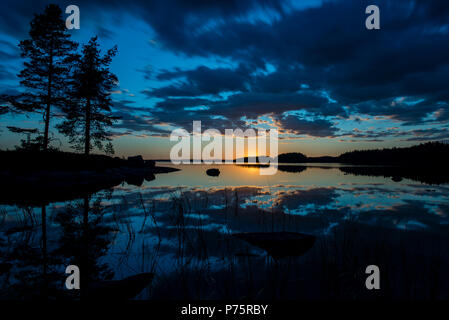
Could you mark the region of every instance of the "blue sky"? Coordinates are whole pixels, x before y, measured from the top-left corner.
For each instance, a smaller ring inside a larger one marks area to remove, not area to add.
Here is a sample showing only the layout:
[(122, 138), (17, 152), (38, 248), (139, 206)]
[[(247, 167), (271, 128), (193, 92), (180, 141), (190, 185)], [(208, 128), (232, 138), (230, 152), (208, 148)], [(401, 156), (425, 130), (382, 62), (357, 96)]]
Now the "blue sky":
[[(91, 2), (83, 0), (75, 2), (57, 1), (63, 9), (70, 4), (78, 5), (81, 12), (81, 30), (70, 30), (73, 40), (84, 43), (97, 34), (104, 51), (116, 44), (119, 50), (111, 66), (120, 83), (112, 95), (114, 100), (114, 114), (123, 117), (111, 130), (117, 155), (143, 154), (146, 158), (167, 158), (171, 147), (168, 136), (173, 128), (183, 127), (191, 131), (193, 120), (201, 120), (204, 129), (215, 128), (277, 127), (281, 133), (280, 152), (300, 151), (308, 155), (334, 155), (353, 149), (412, 145), (424, 141), (448, 139), (449, 65), (449, 4), (445, 1), (296, 1), (263, 0), (259, 1), (136, 1), (132, 2), (106, 1)], [(13, 93), (21, 90), (17, 76), (23, 62), (16, 46), (19, 41), (27, 37), (28, 25), (34, 13), (42, 12), (48, 1), (2, 1), (0, 23), (0, 93)], [(7, 125), (42, 129), (41, 115), (8, 115), (0, 117), (0, 147), (13, 148), (21, 137), (8, 132)], [(365, 7), (370, 4), (377, 4), (381, 11), (381, 30), (365, 30)], [(54, 130), (55, 119), (51, 130), (55, 138), (54, 145), (69, 151), (68, 142)]]

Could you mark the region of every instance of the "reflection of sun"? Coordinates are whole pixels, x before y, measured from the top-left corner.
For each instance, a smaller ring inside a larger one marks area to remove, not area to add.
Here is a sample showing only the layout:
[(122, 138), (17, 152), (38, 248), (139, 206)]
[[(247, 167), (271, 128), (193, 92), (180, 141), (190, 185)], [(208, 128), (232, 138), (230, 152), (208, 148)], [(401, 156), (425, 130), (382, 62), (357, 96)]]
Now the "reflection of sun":
[(247, 167), (245, 168), (247, 173), (252, 174), (258, 174), (259, 172), (259, 168), (257, 167)]
[(246, 145), (246, 150), (245, 150), (246, 155), (244, 156), (249, 157), (256, 157), (258, 156), (257, 147), (256, 145), (252, 146), (250, 145)]

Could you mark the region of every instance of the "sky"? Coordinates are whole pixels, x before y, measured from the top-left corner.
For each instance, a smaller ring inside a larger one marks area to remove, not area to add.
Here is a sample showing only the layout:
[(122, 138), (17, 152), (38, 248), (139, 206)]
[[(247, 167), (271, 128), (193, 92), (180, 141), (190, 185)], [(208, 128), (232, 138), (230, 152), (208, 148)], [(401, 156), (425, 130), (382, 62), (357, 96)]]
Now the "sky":
[[(279, 132), (279, 152), (301, 152), (310, 156), (337, 155), (348, 150), (412, 145), (422, 142), (449, 139), (449, 1), (373, 0), (368, 1), (272, 0), (222, 0), (93, 1), (79, 0), (49, 2), (43, 1), (2, 0), (0, 14), (0, 93), (14, 94), (21, 91), (17, 74), (24, 64), (17, 46), (19, 41), (28, 37), (29, 25), (34, 13), (41, 13), (48, 4), (57, 2), (65, 12), (66, 6), (74, 4), (80, 8), (80, 29), (69, 31), (75, 41), (85, 43), (93, 36), (98, 35), (103, 52), (117, 44), (118, 52), (110, 68), (118, 76), (119, 84), (112, 94), (114, 115), (122, 118), (110, 129), (117, 156), (141, 154), (146, 158), (167, 159), (173, 143), (168, 140), (172, 130), (180, 127), (192, 132), (192, 121), (201, 121), (203, 130), (214, 128), (220, 130), (242, 128), (276, 128)], [(0, 148), (12, 150), (23, 136), (8, 132), (7, 125), (43, 129), (42, 116), (37, 114), (26, 115), (8, 114), (0, 117)], [(380, 30), (367, 30), (365, 26), (365, 8), (372, 3), (380, 8)], [(55, 116), (51, 126), (53, 145), (70, 151), (69, 143), (54, 127), (60, 120)]]

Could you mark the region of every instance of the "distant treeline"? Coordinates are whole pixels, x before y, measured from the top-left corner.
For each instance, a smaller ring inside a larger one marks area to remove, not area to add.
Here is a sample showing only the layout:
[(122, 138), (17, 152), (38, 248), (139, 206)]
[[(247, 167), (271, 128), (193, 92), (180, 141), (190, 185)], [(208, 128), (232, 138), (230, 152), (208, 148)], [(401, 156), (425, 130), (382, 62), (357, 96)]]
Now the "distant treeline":
[[(289, 153), (283, 153), (278, 156), (278, 163), (341, 163), (361, 165), (386, 165), (399, 166), (418, 167), (431, 165), (438, 167), (446, 166), (449, 162), (449, 144), (441, 142), (428, 142), (410, 147), (396, 148), (373, 149), (367, 150), (358, 150), (347, 152), (335, 157), (331, 156), (313, 157), (309, 157), (299, 152)], [(244, 162), (248, 162), (248, 157), (244, 157)], [(255, 162), (259, 162), (258, 157)]]
[(338, 157), (338, 161), (342, 163), (377, 165), (375, 164), (384, 165), (417, 166), (446, 166), (449, 162), (449, 144), (440, 142), (429, 142), (410, 147), (366, 150), (358, 150), (344, 153)]
[[(328, 156), (318, 157), (308, 157), (302, 153), (296, 152), (291, 153), (287, 153), (279, 154), (278, 159), (278, 163), (308, 163), (312, 162), (317, 163), (332, 163), (339, 162), (337, 157)], [(246, 163), (255, 161), (257, 163), (261, 162), (259, 157), (251, 158), (245, 157), (239, 159), (245, 163)], [(238, 162), (237, 158), (234, 162)]]

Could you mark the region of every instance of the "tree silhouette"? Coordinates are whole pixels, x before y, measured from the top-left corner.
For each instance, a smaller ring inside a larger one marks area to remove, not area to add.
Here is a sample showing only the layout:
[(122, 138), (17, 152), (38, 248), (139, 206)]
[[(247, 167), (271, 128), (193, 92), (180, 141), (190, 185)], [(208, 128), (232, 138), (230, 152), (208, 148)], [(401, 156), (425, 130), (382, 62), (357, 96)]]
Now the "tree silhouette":
[(115, 153), (115, 151), (112, 143), (110, 141), (105, 145), (104, 150), (107, 156), (108, 155), (113, 156)]
[(68, 87), (70, 68), (71, 63), (74, 58), (73, 51), (77, 49), (77, 44), (69, 40), (70, 36), (67, 32), (60, 7), (56, 5), (48, 5), (43, 14), (36, 14), (30, 24), (31, 26), (29, 33), (30, 39), (24, 40), (20, 42), (21, 56), (27, 60), (24, 63), (24, 68), (18, 75), (21, 79), (20, 83), (28, 89), (27, 92), (15, 97), (6, 99), (14, 108), (23, 111), (41, 112), (45, 123), (44, 134), (42, 143), (42, 147), (46, 152), (49, 142), (49, 130), (51, 114), (51, 107), (57, 107), (62, 108), (67, 102), (67, 98), (66, 91)]
[(31, 135), (35, 135), (39, 134), (39, 133), (38, 129), (34, 128), (23, 128), (12, 126), (7, 126), (8, 130), (13, 133), (22, 134), (26, 135), (26, 140), (22, 139), (21, 140), (21, 144), (20, 146), (16, 146), (16, 150), (29, 150), (27, 151), (33, 150), (38, 151), (40, 148), (42, 144), (42, 136), (38, 136), (37, 138), (31, 139)]
[(112, 124), (117, 118), (111, 117), (111, 110), (112, 100), (110, 96), (111, 90), (117, 85), (118, 81), (117, 77), (109, 71), (109, 66), (117, 51), (116, 46), (109, 50), (102, 57), (97, 40), (97, 37), (93, 37), (87, 44), (83, 46), (82, 54), (78, 57), (74, 66), (71, 99), (71, 103), (66, 106), (63, 110), (67, 119), (57, 126), (61, 133), (69, 137), (69, 141), (76, 149), (80, 150), (84, 149), (85, 155), (89, 154), (94, 144), (98, 149), (103, 150), (103, 141), (110, 141), (106, 128)]

